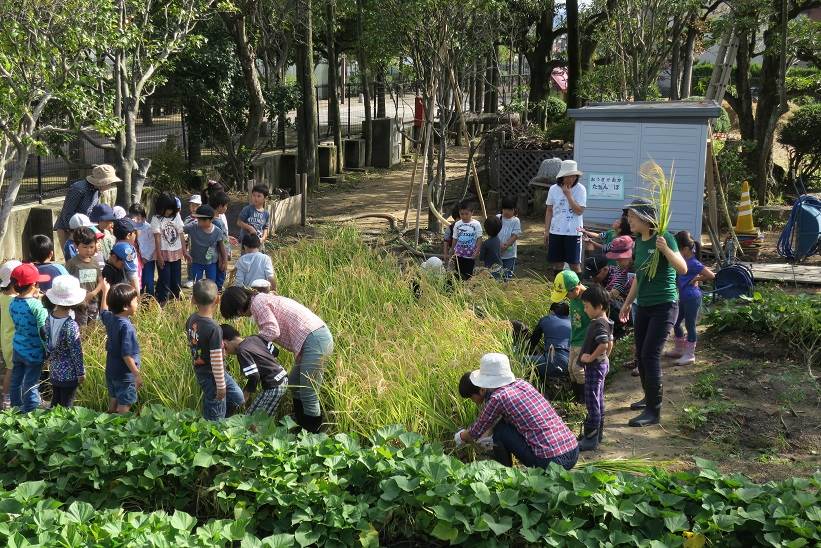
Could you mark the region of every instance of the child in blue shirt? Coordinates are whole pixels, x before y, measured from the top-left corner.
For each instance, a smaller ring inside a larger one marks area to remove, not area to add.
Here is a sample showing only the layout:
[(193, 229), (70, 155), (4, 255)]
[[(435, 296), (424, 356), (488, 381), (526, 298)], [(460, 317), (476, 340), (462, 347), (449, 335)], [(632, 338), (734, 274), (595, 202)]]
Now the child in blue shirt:
[(263, 245), (267, 239), (270, 225), (270, 213), (265, 207), (265, 203), (269, 193), (268, 187), (264, 185), (257, 185), (252, 188), (251, 195), (251, 203), (245, 206), (241, 211), (238, 220), (236, 224), (240, 229), (239, 239), (241, 243), (245, 235), (257, 235)]
[(184, 232), (189, 236), (188, 241), (189, 254), (191, 258), (191, 270), (194, 280), (205, 279), (217, 280), (218, 270), (226, 271), (227, 261), (223, 240), (223, 232), (214, 223), (215, 211), (210, 205), (202, 205), (196, 211), (194, 216), (197, 220), (196, 225), (185, 225)]
[(107, 336), (106, 351), (106, 381), (110, 399), (108, 412), (127, 413), (137, 401), (137, 391), (142, 385), (140, 370), (140, 348), (135, 327), (129, 319), (137, 312), (139, 305), (139, 294), (134, 287), (126, 283), (121, 283), (110, 288), (103, 302), (100, 318), (106, 329)]
[[(674, 363), (678, 365), (687, 365), (695, 363), (695, 351), (697, 339), (696, 325), (703, 298), (699, 283), (705, 280), (713, 280), (716, 276), (711, 270), (703, 265), (697, 258), (699, 244), (695, 242), (688, 231), (681, 231), (674, 235), (681, 254), (687, 265), (687, 273), (677, 275), (677, 285), (679, 296), (678, 317), (674, 327), (675, 342), (676, 348), (671, 352), (666, 353), (665, 356), (678, 358)], [(687, 335), (685, 339), (682, 322), (686, 325)]]
[(530, 361), (534, 363), (540, 380), (544, 382), (548, 377), (557, 378), (563, 378), (567, 376), (570, 345), (571, 325), (569, 307), (566, 302), (551, 303), (550, 313), (540, 319), (532, 333), (530, 340), (531, 351), (542, 350), (542, 353), (529, 356)]
[(242, 241), (243, 253), (236, 263), (235, 285), (247, 287), (251, 287), (253, 282), (260, 280), (265, 280), (269, 282), (271, 288), (276, 289), (276, 281), (272, 261), (269, 256), (259, 251), (262, 244), (259, 237), (253, 234), (246, 234)]
[(221, 292), (227, 275), (227, 261), (231, 256), (230, 237), (225, 214), (230, 203), (230, 197), (224, 192), (219, 192), (211, 198), (209, 203), (214, 210), (215, 216), (212, 224), (222, 232), (223, 240), (223, 246), (226, 258), (225, 264), (218, 262), (215, 281), (219, 291)]
[(13, 366), (10, 384), (10, 397), (12, 406), (17, 407), (24, 413), (39, 408), (41, 401), (38, 386), (45, 358), (44, 333), (47, 312), (39, 298), (38, 284), (52, 280), (49, 276), (38, 272), (37, 268), (30, 262), (16, 267), (12, 272), (11, 277), (18, 295), (9, 303), (9, 310), (15, 329), (13, 341)]

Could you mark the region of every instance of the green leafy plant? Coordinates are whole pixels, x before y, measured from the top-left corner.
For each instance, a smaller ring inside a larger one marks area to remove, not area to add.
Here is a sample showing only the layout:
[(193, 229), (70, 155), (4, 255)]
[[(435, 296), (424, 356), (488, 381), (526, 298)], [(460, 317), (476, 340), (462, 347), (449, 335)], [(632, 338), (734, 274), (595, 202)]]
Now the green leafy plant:
[(789, 165), (788, 178), (791, 180), (799, 176), (804, 178), (805, 185), (812, 187), (820, 182), (817, 180), (821, 177), (821, 141), (818, 137), (821, 133), (821, 103), (810, 103), (797, 109), (787, 123), (781, 128), (778, 139), (780, 143), (786, 146), (789, 151)]
[(725, 402), (715, 401), (705, 405), (699, 405), (685, 406), (681, 417), (683, 425), (687, 428), (693, 431), (697, 431), (701, 429), (714, 417), (727, 412), (732, 406)]
[(718, 378), (714, 373), (709, 372), (701, 374), (690, 388), (690, 392), (694, 397), (705, 400), (708, 400), (719, 395), (720, 389), (715, 385)]

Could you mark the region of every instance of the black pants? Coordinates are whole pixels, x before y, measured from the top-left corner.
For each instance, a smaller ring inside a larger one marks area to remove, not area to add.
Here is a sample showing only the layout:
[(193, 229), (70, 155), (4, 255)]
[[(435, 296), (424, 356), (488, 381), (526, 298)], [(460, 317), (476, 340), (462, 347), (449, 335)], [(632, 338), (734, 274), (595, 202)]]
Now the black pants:
[(60, 386), (52, 385), (52, 392), (53, 394), (51, 404), (52, 408), (57, 406), (72, 407), (75, 399), (78, 387), (77, 385), (71, 386)]
[(538, 457), (534, 454), (528, 443), (519, 431), (509, 423), (500, 420), (493, 430), (494, 452), (494, 460), (506, 466), (512, 466), (512, 455), (516, 456), (520, 463), (528, 467), (537, 467), (546, 468), (552, 461), (568, 470), (574, 467), (578, 459), (579, 451), (577, 447), (563, 454), (548, 458)]
[(457, 256), (457, 266), (459, 274), (462, 280), (467, 280), (471, 278), (473, 274), (475, 265), (475, 259), (462, 257)]
[(675, 301), (651, 306), (637, 306), (635, 321), (635, 343), (637, 364), (643, 388), (648, 404), (656, 404), (661, 402), (656, 401), (661, 385), (661, 354), (666, 339), (678, 316), (678, 305)]

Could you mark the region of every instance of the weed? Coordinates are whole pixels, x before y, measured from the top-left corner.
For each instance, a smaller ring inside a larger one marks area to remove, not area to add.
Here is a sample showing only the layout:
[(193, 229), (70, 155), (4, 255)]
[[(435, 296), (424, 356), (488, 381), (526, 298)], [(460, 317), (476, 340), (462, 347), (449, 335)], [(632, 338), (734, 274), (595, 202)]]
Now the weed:
[(696, 405), (684, 407), (681, 419), (682, 425), (686, 428), (692, 431), (699, 431), (712, 419), (716, 416), (725, 413), (734, 407), (727, 402), (715, 401), (702, 406)]
[(717, 387), (716, 382), (719, 378), (713, 373), (710, 372), (701, 374), (690, 388), (690, 392), (694, 397), (705, 400), (711, 399), (717, 396), (721, 390)]

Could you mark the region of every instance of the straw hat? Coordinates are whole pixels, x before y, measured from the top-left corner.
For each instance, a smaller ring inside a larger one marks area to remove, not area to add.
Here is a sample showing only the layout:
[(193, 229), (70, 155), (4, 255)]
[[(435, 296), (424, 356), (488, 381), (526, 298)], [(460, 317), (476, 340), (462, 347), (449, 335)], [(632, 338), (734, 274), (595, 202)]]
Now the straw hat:
[(578, 170), (577, 162), (573, 160), (563, 160), (559, 172), (555, 178), (560, 179), (566, 176), (580, 176), (584, 173)]
[(52, 287), (46, 291), (46, 296), (53, 304), (63, 306), (75, 306), (83, 302), (87, 296), (87, 291), (81, 287), (78, 279), (70, 275), (59, 275), (53, 278), (52, 283)]
[(509, 359), (506, 355), (498, 353), (489, 353), (482, 356), (480, 360), (480, 368), (471, 372), (470, 377), (471, 382), (479, 388), (494, 389), (513, 383), (516, 379), (511, 370)]
[(86, 177), (86, 180), (91, 184), (99, 189), (104, 189), (122, 180), (116, 175), (115, 168), (108, 164), (102, 164), (94, 167), (91, 174)]

